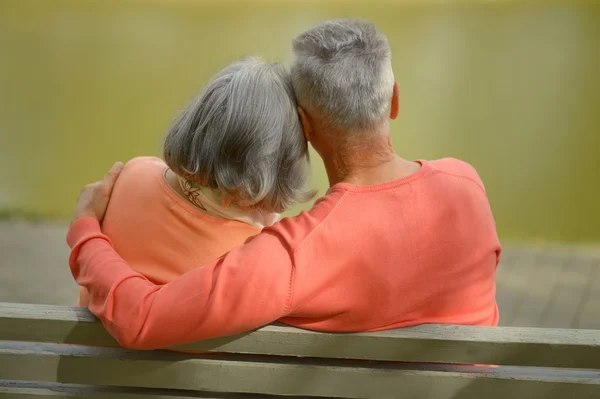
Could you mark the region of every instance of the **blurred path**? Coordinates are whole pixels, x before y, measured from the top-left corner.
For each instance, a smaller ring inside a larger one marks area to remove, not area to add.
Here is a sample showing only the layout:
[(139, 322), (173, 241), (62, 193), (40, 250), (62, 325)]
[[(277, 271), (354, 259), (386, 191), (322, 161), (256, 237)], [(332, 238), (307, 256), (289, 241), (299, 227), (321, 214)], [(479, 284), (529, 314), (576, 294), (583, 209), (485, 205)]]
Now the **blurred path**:
[[(567, 328), (591, 328), (600, 329), (600, 249), (595, 250), (572, 247), (546, 246), (531, 247), (506, 246), (498, 273), (497, 284), (497, 298), (500, 309), (502, 325)], [(66, 265), (69, 252), (65, 240), (68, 223), (46, 223), (0, 222), (0, 301), (71, 305), (77, 297), (77, 288)]]
[(0, 221), (0, 301), (9, 302), (39, 303), (63, 305), (74, 304), (78, 294), (78, 289), (69, 271), (67, 262), (69, 250), (65, 240), (68, 223), (35, 223)]
[(539, 327), (600, 329), (600, 250), (596, 249), (546, 245), (532, 248), (506, 246), (498, 271), (497, 282), (497, 299), (500, 310), (500, 321), (502, 325)]

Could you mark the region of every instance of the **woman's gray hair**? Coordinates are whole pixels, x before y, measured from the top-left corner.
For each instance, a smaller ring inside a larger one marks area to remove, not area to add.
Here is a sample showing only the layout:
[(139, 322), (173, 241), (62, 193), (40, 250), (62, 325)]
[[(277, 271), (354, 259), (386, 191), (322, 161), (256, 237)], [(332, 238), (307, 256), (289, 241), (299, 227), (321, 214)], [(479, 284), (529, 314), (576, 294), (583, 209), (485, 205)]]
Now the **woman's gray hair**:
[(347, 130), (362, 130), (372, 128), (386, 119), (389, 113), (394, 83), (394, 78), (391, 63), (391, 50), (386, 38), (371, 22), (358, 19), (326, 21), (315, 27), (297, 36), (293, 41), (294, 59), (291, 66), (291, 75), (296, 96), (300, 105), (309, 110), (316, 110), (330, 127)]
[(175, 173), (204, 185), (217, 189), (239, 206), (258, 209), (267, 212), (282, 212), (296, 203), (306, 201), (314, 196), (314, 192), (306, 192), (304, 188), (309, 171), (307, 143), (304, 138), (289, 74), (280, 63), (264, 63), (254, 57), (240, 61), (234, 62), (217, 73), (208, 84), (174, 121), (164, 142), (164, 160)]

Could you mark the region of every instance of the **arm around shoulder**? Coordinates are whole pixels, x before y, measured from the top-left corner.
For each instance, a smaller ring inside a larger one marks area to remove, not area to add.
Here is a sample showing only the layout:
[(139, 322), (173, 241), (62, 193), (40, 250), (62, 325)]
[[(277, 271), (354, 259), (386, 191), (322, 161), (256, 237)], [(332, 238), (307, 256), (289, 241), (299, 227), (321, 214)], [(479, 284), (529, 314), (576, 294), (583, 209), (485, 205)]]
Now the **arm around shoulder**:
[(231, 335), (260, 327), (285, 316), (289, 312), (294, 272), (289, 250), (282, 237), (275, 230), (268, 230), (258, 235), (247, 244), (237, 247), (211, 265), (202, 265), (165, 285), (156, 285), (140, 274), (135, 272), (116, 252), (107, 238), (103, 236), (98, 225), (77, 221), (69, 233), (69, 242), (73, 249), (70, 261), (72, 272), (78, 283), (87, 289), (90, 295), (89, 309), (99, 318), (110, 333), (125, 347), (140, 349), (152, 349), (186, 343), (214, 337)]

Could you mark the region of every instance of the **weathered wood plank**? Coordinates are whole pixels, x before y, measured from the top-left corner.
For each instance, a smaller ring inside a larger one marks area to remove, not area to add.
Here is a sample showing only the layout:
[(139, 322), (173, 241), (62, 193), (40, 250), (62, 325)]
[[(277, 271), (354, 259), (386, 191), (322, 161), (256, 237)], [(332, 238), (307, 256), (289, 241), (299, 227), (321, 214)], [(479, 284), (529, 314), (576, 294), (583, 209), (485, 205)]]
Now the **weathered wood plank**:
[[(70, 398), (87, 399), (202, 399), (274, 399), (274, 396), (239, 394), (217, 393), (168, 389), (157, 389), (122, 387), (95, 386), (76, 384), (34, 382), (29, 381), (0, 380), (0, 399), (34, 399), (44, 397), (54, 399)], [(303, 399), (296, 396), (286, 396), (285, 399)]]
[(49, 344), (32, 344), (4, 341), (0, 346), (0, 377), (16, 380), (36, 380), (52, 382), (57, 379), (57, 365), (61, 362), (58, 377), (64, 382), (98, 385), (197, 390), (217, 392), (240, 392), (258, 394), (367, 398), (403, 397), (414, 398), (505, 398), (509, 395), (516, 397), (556, 399), (568, 396), (580, 398), (600, 397), (600, 371), (572, 371), (507, 367), (502, 368), (374, 362), (370, 363), (345, 360), (302, 359), (240, 355), (192, 355), (169, 352), (164, 353), (132, 351), (118, 348), (102, 348)]
[[(439, 325), (429, 325), (372, 333), (340, 334), (317, 333), (274, 324), (253, 332), (230, 337), (204, 341), (181, 346), (176, 349), (213, 351), (237, 353), (351, 359), (362, 359), (392, 361), (463, 363), (584, 368), (597, 368), (600, 363), (600, 330), (554, 330), (531, 328), (510, 328)], [(0, 303), (0, 339), (41, 342), (52, 342), (104, 346), (117, 346), (115, 342), (96, 319), (86, 309), (44, 305), (29, 305)]]

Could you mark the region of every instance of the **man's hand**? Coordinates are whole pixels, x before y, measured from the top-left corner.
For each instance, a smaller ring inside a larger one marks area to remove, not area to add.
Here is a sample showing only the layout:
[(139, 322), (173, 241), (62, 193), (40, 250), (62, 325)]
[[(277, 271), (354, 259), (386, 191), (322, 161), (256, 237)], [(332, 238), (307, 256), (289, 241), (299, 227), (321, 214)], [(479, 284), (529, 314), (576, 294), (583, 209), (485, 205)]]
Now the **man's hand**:
[(74, 214), (73, 221), (86, 217), (92, 217), (101, 222), (106, 212), (111, 194), (112, 190), (123, 167), (122, 162), (116, 162), (105, 176), (103, 180), (86, 185), (82, 190), (78, 199)]

